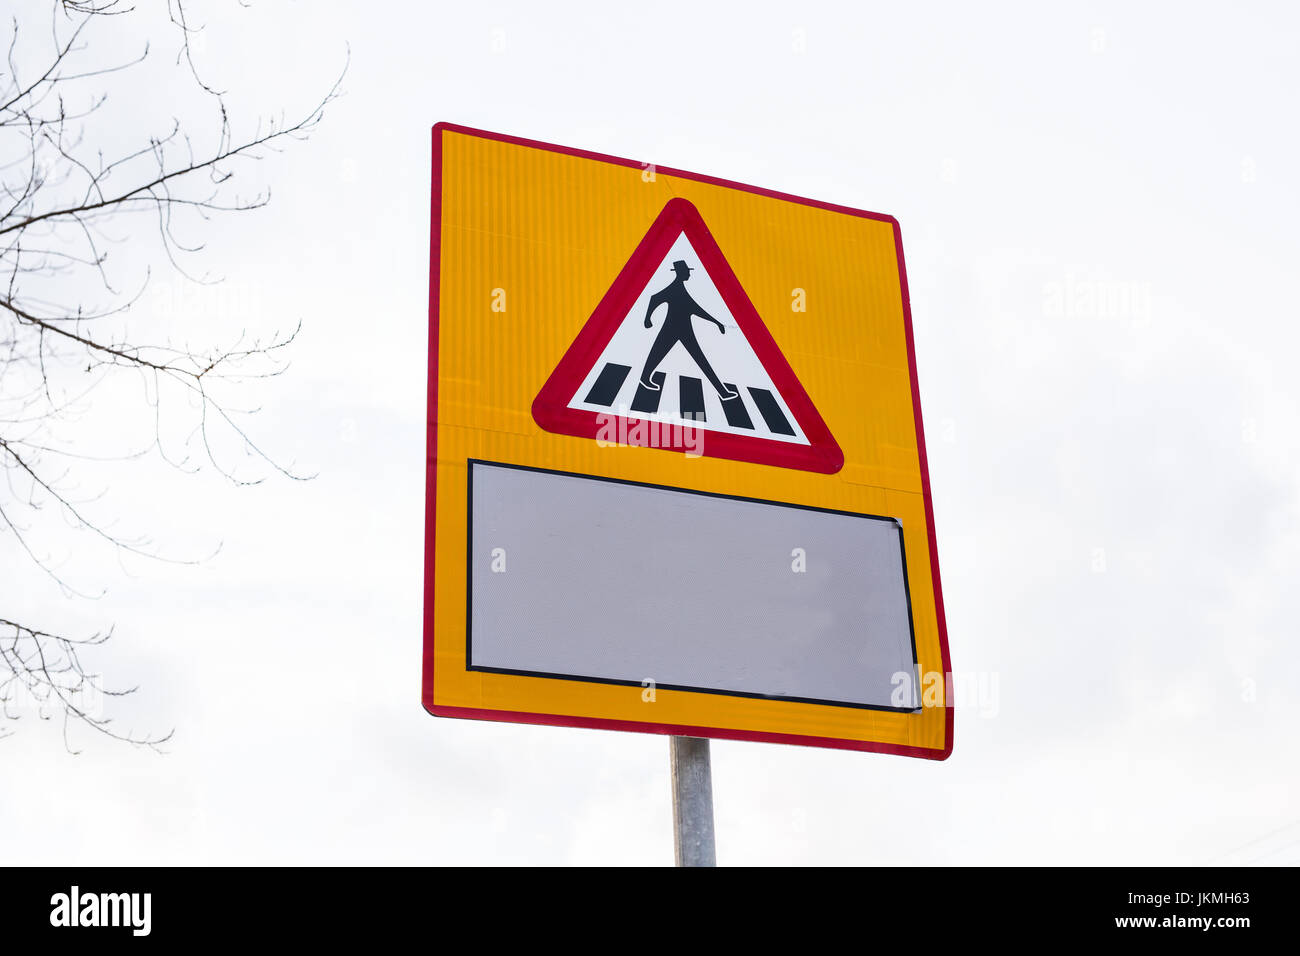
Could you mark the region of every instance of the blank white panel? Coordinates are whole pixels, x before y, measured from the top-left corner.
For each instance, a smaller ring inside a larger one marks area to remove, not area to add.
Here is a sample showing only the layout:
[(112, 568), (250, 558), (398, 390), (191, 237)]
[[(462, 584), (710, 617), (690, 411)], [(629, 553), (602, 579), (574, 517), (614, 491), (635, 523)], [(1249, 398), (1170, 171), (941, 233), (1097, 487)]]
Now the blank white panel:
[(916, 710), (913, 679), (915, 656), (900, 525), (897, 521), (478, 462), (470, 463), (469, 666), (474, 669), (512, 671), (639, 685), (650, 679), (661, 688), (685, 688), (751, 696), (778, 697), (901, 710)]

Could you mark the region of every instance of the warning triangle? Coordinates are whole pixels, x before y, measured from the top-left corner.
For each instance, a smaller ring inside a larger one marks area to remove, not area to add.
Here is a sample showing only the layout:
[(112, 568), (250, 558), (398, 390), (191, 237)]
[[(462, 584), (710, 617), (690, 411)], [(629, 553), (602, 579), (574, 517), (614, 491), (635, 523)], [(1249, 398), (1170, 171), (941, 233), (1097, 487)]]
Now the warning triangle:
[(533, 402), (533, 418), (546, 430), (567, 435), (830, 474), (843, 468), (843, 453), (767, 329), (694, 205), (679, 197), (668, 201)]

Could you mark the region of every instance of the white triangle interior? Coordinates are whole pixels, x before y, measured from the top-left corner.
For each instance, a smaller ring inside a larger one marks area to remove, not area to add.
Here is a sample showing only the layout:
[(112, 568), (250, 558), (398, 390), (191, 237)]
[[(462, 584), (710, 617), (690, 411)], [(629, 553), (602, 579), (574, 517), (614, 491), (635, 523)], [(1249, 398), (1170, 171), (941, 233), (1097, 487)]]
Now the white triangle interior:
[[(679, 235), (596, 362), (570, 400), (569, 407), (673, 424), (682, 423), (680, 382), (683, 375), (702, 381), (706, 419), (688, 423), (707, 430), (806, 445), (810, 444), (801, 427), (732, 315), (684, 232)], [(724, 384), (734, 384), (741, 395), (730, 402), (742, 402), (753, 428), (743, 428), (729, 423), (720, 397), (680, 342), (674, 345), (657, 368), (665, 374), (656, 412), (631, 410), (640, 375), (652, 344), (662, 325), (667, 309), (661, 305), (652, 316), (653, 329), (643, 328), (650, 297), (674, 281), (672, 262), (683, 260), (693, 271), (685, 287), (701, 308), (726, 326), (725, 335), (706, 319), (692, 318), (696, 340)], [(594, 384), (607, 364), (626, 366), (631, 369), (609, 406), (586, 401)], [(782, 434), (770, 429), (751, 389), (765, 391), (773, 397), (794, 434)]]

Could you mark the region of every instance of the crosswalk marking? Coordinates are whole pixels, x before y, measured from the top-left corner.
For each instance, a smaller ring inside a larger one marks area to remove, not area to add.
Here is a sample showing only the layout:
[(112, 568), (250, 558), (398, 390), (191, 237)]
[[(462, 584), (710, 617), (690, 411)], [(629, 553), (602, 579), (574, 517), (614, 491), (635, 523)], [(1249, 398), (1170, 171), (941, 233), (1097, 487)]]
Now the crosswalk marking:
[(681, 421), (717, 428), (724, 419), (728, 427), (761, 437), (792, 436), (796, 433), (789, 419), (770, 390), (756, 386), (738, 387), (735, 383), (724, 382), (728, 389), (737, 393), (735, 398), (725, 400), (697, 376), (669, 375), (660, 370), (652, 376), (658, 390), (648, 389), (638, 381), (628, 365), (609, 362), (601, 368), (584, 400), (587, 405), (613, 410), (652, 416), (660, 420), (674, 420), (679, 409)]
[(590, 403), (608, 406), (612, 403), (627, 376), (632, 371), (629, 366), (607, 363), (602, 370), (599, 377), (586, 396), (586, 401)]
[(748, 389), (769, 429), (774, 433), (793, 436), (795, 433), (770, 391), (752, 386)]
[(666, 376), (664, 372), (656, 372), (652, 377), (653, 383), (658, 386), (657, 390), (649, 389), (637, 382), (635, 397), (630, 408), (634, 411), (645, 413), (654, 413), (658, 411)]
[(679, 381), (680, 409), (684, 420), (702, 422), (707, 421), (705, 410), (703, 389), (701, 379), (685, 376), (680, 376)]
[(728, 424), (733, 427), (753, 430), (754, 426), (742, 399), (738, 387), (733, 383), (725, 383), (730, 391), (737, 392), (737, 397), (731, 400), (721, 401)]

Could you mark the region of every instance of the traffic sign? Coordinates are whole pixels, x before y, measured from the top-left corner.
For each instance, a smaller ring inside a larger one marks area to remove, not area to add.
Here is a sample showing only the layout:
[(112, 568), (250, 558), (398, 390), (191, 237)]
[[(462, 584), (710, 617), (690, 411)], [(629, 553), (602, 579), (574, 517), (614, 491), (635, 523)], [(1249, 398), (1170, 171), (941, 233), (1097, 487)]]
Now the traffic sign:
[[(680, 451), (670, 442), (652, 442), (654, 430), (634, 423), (684, 424), (710, 433), (702, 453), (739, 460), (833, 473), (843, 466), (843, 454), (741, 286), (692, 202), (676, 197), (668, 201), (533, 403), (533, 417), (545, 430), (598, 439), (614, 425), (626, 443)], [(697, 316), (717, 326), (718, 336), (703, 347), (696, 336), (692, 319)], [(654, 337), (645, 336), (661, 306), (666, 314)], [(715, 365), (737, 381), (721, 381)]]
[(424, 705), (434, 715), (825, 746), (943, 759), (953, 748), (950, 672), (900, 233), (893, 218), (667, 168), (441, 123), (433, 130), (433, 167), (425, 618)]

